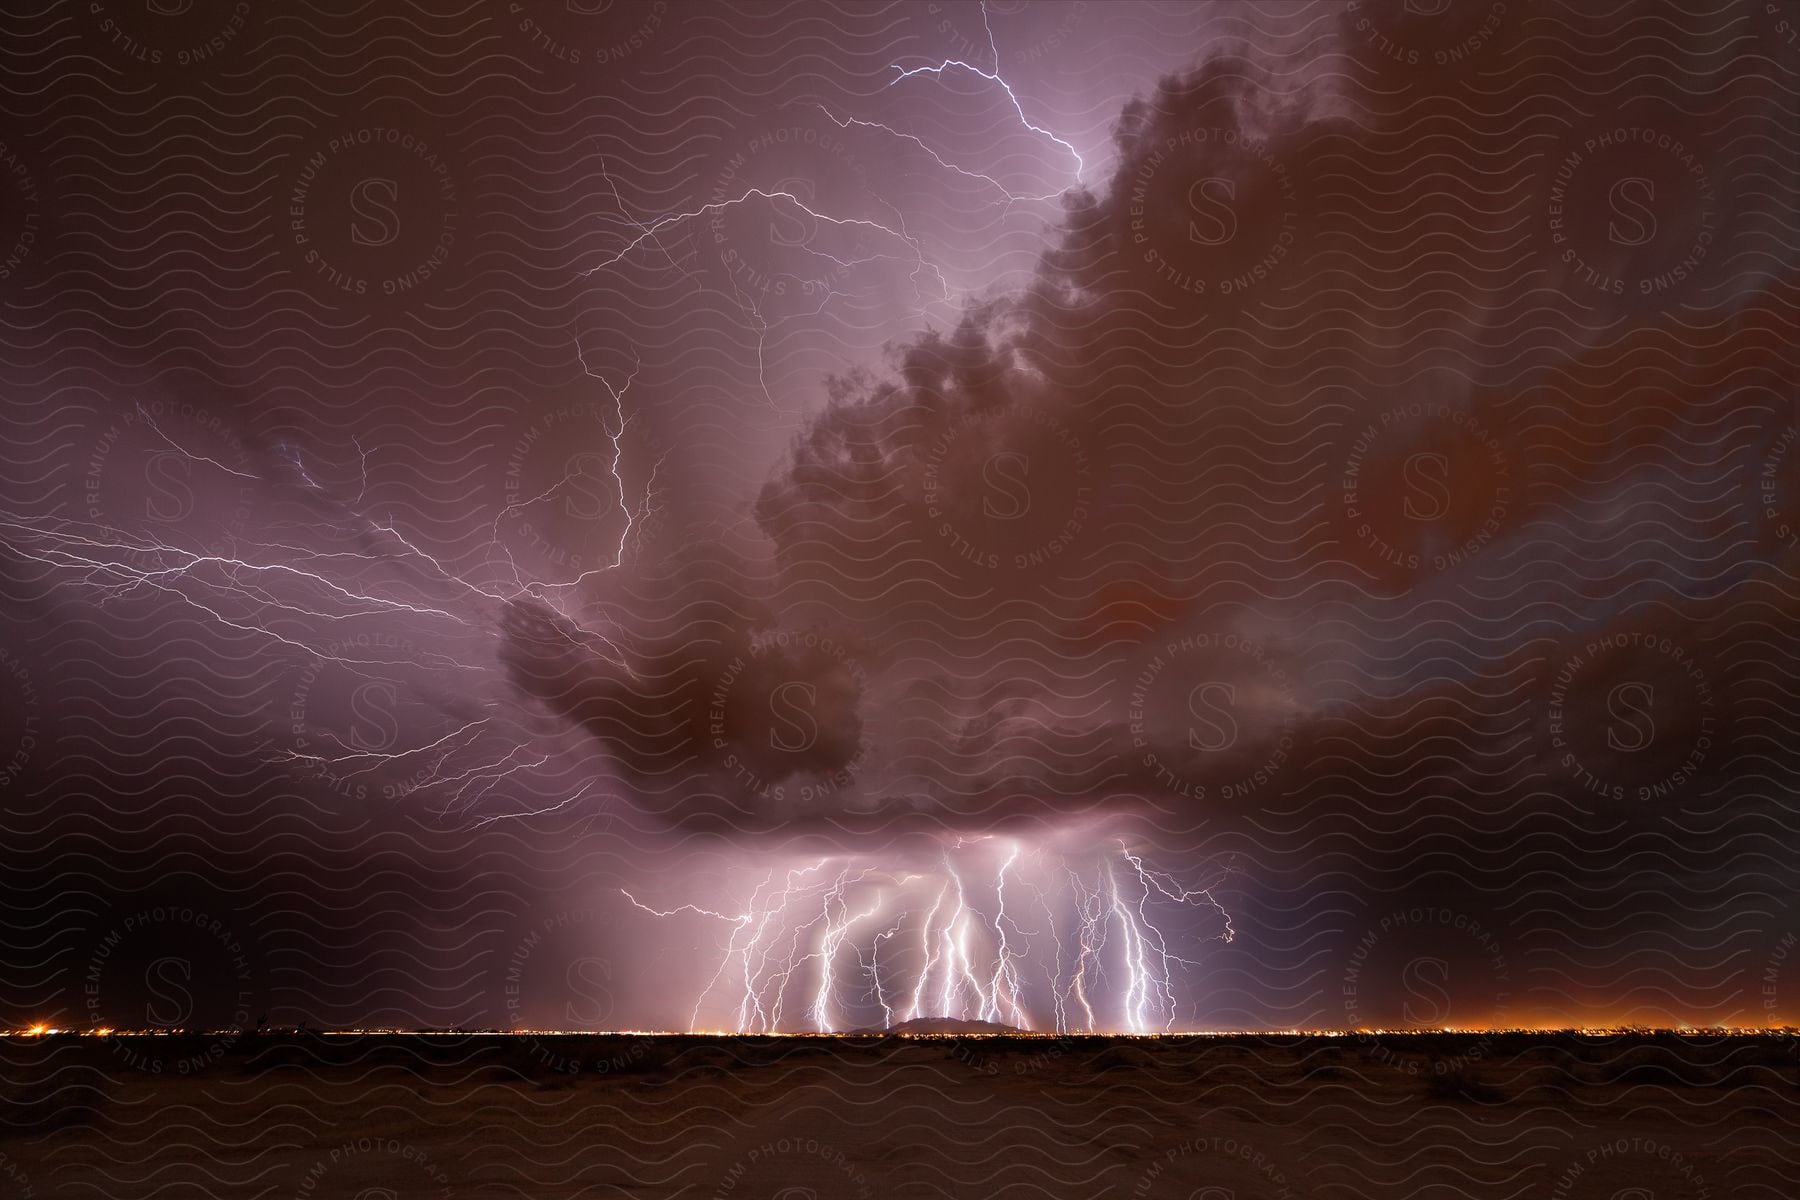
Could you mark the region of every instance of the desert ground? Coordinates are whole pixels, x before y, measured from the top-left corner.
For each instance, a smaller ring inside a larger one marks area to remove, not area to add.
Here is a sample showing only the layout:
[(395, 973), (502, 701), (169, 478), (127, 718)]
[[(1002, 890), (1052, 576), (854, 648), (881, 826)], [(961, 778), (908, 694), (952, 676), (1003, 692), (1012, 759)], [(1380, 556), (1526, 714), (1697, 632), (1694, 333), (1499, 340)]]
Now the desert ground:
[(1212, 1036), (1153, 1039), (1018, 1037), (793, 1037), (223, 1034), (130, 1038), (15, 1036), (0, 1044), (6, 1103), (0, 1194), (9, 1197), (352, 1197), (756, 1197), (1142, 1198), (1529, 1197), (1535, 1200), (1690, 1200), (1800, 1195), (1798, 1043), (1778, 1034)]

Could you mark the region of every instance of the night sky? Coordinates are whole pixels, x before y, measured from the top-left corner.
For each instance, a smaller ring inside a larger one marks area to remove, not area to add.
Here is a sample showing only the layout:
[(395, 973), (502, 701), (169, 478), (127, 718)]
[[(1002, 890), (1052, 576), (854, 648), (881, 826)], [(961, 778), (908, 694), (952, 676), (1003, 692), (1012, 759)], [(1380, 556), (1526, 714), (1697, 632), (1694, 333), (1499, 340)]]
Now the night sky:
[(1800, 11), (1764, 1), (1533, 2), (680, 4), (601, 0), (412, 4), (47, 1), (0, 14), (0, 958), (0, 1025), (841, 1029), (945, 1015), (1051, 1029), (1141, 1030), (1794, 1022), (1799, 1017), (1800, 459), (1796, 389)]

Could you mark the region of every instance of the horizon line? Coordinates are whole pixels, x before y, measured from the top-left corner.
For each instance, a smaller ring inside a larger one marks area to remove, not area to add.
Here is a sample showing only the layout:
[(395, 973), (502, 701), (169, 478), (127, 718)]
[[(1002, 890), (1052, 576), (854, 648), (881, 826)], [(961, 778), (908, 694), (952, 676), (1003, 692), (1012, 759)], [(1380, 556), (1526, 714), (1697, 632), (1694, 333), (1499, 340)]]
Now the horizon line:
[(0, 1038), (93, 1037), (103, 1038), (316, 1036), (321, 1037), (396, 1036), (443, 1037), (556, 1037), (885, 1039), (1004, 1038), (1053, 1039), (1092, 1038), (1142, 1040), (1182, 1038), (1279, 1037), (1352, 1038), (1375, 1036), (1583, 1035), (1710, 1034), (1740, 1036), (1797, 1036), (1800, 1025), (1753, 1025), (1675, 1025), (1438, 1027), (1432, 1028), (1322, 1028), (1169, 1030), (1158, 1032), (1104, 1031), (1049, 1031), (1025, 1029), (934, 1030), (864, 1029), (835, 1031), (801, 1030), (774, 1031), (617, 1029), (613, 1030), (432, 1027), (419, 1028), (373, 1027), (316, 1028), (302, 1025), (212, 1029), (164, 1028), (124, 1029), (105, 1027), (82, 1029), (40, 1025), (0, 1030)]

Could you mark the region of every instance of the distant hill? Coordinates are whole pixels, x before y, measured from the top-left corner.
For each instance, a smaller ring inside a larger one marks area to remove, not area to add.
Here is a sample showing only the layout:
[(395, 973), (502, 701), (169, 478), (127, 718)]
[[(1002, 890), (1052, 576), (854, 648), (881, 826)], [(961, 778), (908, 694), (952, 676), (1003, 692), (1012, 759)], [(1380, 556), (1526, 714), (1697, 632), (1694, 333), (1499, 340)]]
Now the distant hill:
[(1017, 1034), (1029, 1032), (1003, 1023), (945, 1017), (919, 1017), (885, 1029), (863, 1030), (857, 1032), (870, 1033), (884, 1033), (892, 1035), (924, 1035), (969, 1034), (976, 1035)]

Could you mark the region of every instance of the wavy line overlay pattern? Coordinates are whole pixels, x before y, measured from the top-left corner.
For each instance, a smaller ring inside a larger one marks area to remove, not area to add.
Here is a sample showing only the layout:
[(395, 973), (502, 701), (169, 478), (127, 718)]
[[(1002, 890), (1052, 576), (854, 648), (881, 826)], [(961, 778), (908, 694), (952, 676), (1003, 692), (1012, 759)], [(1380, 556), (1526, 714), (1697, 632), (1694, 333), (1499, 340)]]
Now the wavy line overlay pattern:
[[(1796, 407), (1800, 10), (1782, 0), (913, 0), (845, 4), (651, 0), (23, 0), (0, 13), (0, 927), (0, 1028), (83, 1033), (0, 1038), (0, 1195), (859, 1195), (1787, 1197), (1800, 997), (1800, 690), (1800, 408)], [(843, 1033), (905, 1024), (1046, 1034), (1002, 1042), (603, 1039), (531, 1031)], [(276, 1037), (297, 1029), (516, 1030), (515, 1040)], [(1663, 1037), (1506, 1035), (1513, 1028), (1686, 1029)], [(1094, 1040), (1228, 1030), (1225, 1040)]]

